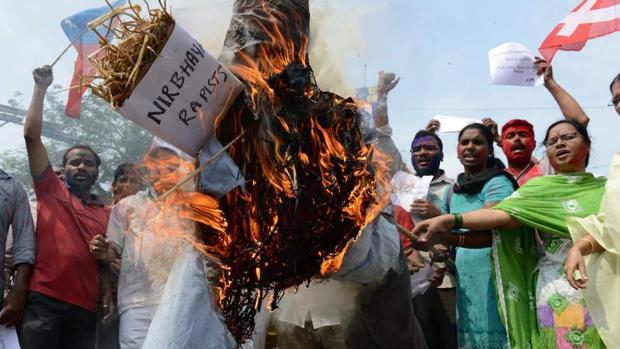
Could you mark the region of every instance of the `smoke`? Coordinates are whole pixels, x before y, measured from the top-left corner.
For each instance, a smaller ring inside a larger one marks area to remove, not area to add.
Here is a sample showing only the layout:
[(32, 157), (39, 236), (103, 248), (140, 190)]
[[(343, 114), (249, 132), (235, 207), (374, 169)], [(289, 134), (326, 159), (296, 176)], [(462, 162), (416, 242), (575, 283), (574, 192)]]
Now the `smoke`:
[[(366, 41), (364, 37), (364, 20), (384, 7), (380, 5), (384, 0), (370, 4), (357, 0), (311, 0), (311, 21), (310, 62), (316, 76), (318, 84), (321, 89), (334, 92), (343, 96), (353, 95), (353, 87), (347, 79), (347, 61), (357, 56), (363, 56), (367, 48)], [(219, 56), (230, 21), (232, 14), (232, 0), (167, 0), (176, 21), (204, 45), (208, 51), (215, 57)]]
[(202, 44), (209, 53), (214, 57), (218, 57), (222, 48), (225, 36), (229, 26), (232, 15), (233, 0), (168, 0), (167, 3), (170, 8), (173, 18), (189, 33)]
[(363, 56), (367, 48), (366, 41), (364, 37), (364, 19), (376, 12), (377, 4), (370, 5), (357, 1), (343, 0), (339, 1), (327, 0), (311, 0), (311, 20), (310, 63), (315, 73), (319, 87), (324, 90), (331, 91), (343, 96), (350, 96), (354, 94), (353, 89), (346, 77), (347, 65), (347, 59), (356, 56)]

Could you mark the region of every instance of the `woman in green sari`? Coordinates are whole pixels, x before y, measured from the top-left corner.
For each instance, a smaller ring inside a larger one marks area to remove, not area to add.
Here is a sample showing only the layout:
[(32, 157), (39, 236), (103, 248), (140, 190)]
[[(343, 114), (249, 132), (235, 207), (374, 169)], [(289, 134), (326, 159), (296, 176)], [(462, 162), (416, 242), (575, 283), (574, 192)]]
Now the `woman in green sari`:
[(417, 225), (414, 233), (420, 235), (420, 241), (438, 240), (449, 243), (464, 244), (471, 236), (448, 233), (452, 229), (466, 228), (475, 231), (494, 229), (492, 257), (500, 316), (505, 325), (509, 343), (512, 348), (606, 348), (594, 324), (587, 306), (588, 302), (581, 290), (572, 288), (563, 273), (564, 263), (573, 242), (567, 226), (567, 220), (571, 217), (584, 217), (598, 213), (605, 184), (605, 178), (596, 178), (585, 170), (588, 162), (591, 143), (586, 129), (581, 124), (564, 120), (555, 123), (549, 127), (545, 139), (547, 154), (557, 175), (535, 178), (491, 209), (484, 209), (461, 214), (443, 215), (423, 222)]

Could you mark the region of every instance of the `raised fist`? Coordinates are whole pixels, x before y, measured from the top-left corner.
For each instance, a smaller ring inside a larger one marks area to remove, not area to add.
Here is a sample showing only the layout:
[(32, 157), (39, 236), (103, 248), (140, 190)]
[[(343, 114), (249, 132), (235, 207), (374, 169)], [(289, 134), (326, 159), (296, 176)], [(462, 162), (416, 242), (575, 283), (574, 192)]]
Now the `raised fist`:
[(46, 89), (52, 84), (53, 80), (53, 75), (52, 68), (48, 65), (42, 66), (44, 67), (37, 68), (33, 70), (33, 77), (36, 85), (44, 89)]

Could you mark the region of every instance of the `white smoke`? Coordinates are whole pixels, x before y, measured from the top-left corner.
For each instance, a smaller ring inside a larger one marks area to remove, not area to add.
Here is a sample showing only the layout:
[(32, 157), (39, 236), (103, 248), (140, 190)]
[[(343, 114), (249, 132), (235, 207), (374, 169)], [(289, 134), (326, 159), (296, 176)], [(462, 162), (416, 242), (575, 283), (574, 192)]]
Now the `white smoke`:
[[(369, 4), (353, 0), (311, 0), (311, 25), (310, 62), (321, 89), (334, 92), (343, 96), (349, 96), (353, 94), (353, 88), (347, 80), (346, 73), (346, 60), (356, 56), (363, 56), (367, 48), (364, 36), (364, 19), (384, 7), (380, 5), (383, 0)], [(204, 45), (207, 50), (215, 57), (219, 56), (230, 21), (232, 14), (232, 0), (168, 0), (168, 4), (176, 21)]]
[(232, 15), (233, 0), (168, 0), (167, 4), (171, 11), (172, 15), (179, 24), (196, 39), (215, 57), (219, 56)]
[(326, 0), (312, 0), (311, 5), (311, 23), (310, 62), (316, 76), (319, 87), (324, 90), (328, 90), (343, 96), (353, 96), (353, 89), (346, 77), (346, 66), (347, 58), (354, 56), (363, 56), (367, 48), (366, 42), (364, 38), (364, 19), (373, 14), (376, 8), (376, 3), (371, 6), (357, 1), (344, 0), (340, 1)]

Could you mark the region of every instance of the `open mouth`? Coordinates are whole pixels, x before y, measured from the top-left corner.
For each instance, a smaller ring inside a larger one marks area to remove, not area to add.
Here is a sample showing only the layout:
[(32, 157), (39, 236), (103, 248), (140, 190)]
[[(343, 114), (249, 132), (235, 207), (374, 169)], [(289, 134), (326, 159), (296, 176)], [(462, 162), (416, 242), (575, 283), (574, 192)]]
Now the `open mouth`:
[(425, 159), (426, 160), (418, 160), (416, 163), (418, 167), (425, 167), (429, 165), (430, 161)]
[(563, 149), (555, 152), (555, 155), (556, 159), (561, 159), (566, 158), (569, 154), (570, 156), (570, 151)]

